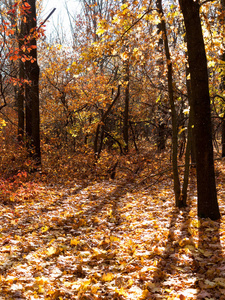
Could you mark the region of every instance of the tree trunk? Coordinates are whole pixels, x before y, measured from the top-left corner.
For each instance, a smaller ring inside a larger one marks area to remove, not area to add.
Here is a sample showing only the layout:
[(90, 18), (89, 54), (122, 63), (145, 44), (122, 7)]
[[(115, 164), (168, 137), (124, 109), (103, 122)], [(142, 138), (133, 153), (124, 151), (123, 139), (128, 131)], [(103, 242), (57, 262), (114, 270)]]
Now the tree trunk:
[(129, 103), (130, 99), (129, 84), (129, 62), (127, 61), (125, 61), (124, 66), (125, 77), (124, 75), (125, 86), (124, 105), (124, 114), (123, 133), (123, 137), (125, 145), (124, 148), (124, 152), (127, 153), (128, 153), (129, 147), (128, 145), (129, 141)]
[[(25, 110), (24, 106), (25, 100), (25, 88), (24, 84), (25, 72), (25, 68), (24, 64), (21, 59), (19, 62), (19, 79), (20, 85), (18, 89), (17, 97), (18, 115), (18, 141), (20, 142), (24, 141), (25, 121)], [(22, 49), (21, 49), (24, 44), (25, 32), (25, 24), (23, 20), (21, 22), (20, 32), (18, 36), (18, 42), (21, 55), (22, 53)]]
[[(191, 158), (191, 162), (192, 164), (196, 164), (196, 151), (194, 133), (194, 115), (192, 101), (192, 95), (191, 86), (190, 73), (189, 67), (190, 66), (186, 65), (186, 85), (187, 89), (188, 101), (190, 109), (189, 114), (189, 120), (190, 128), (188, 134), (189, 134), (190, 148)], [(188, 57), (187, 53), (186, 52), (186, 57)]]
[[(225, 157), (225, 115), (222, 121), (222, 157)], [(221, 85), (221, 90), (222, 92), (225, 88), (225, 75), (222, 76), (220, 87)], [(225, 14), (225, 0), (221, 0), (221, 4), (223, 12), (224, 16)], [(221, 60), (222, 60), (224, 64), (225, 62), (225, 50), (221, 56)], [(221, 21), (224, 22), (224, 21), (225, 20)]]
[(27, 60), (25, 63), (25, 71), (26, 79), (30, 82), (26, 86), (25, 91), (26, 113), (26, 133), (29, 145), (30, 155), (35, 159), (37, 164), (41, 164), (40, 139), (40, 124), (39, 101), (39, 67), (37, 61), (37, 44), (36, 37), (37, 39), (36, 24), (36, 0), (28, 0), (26, 1), (30, 6), (30, 10), (27, 16), (27, 21), (25, 24), (26, 35), (31, 35), (30, 42), (28, 46), (32, 47), (30, 53), (31, 60)]
[(209, 91), (208, 81), (207, 64), (206, 56), (199, 12), (199, 1), (189, 0), (179, 0), (180, 6), (184, 17), (184, 21), (186, 29), (188, 57), (191, 79), (191, 84), (193, 103), (195, 134), (196, 156), (197, 182), (198, 202), (198, 216), (215, 220), (220, 218), (220, 214), (217, 200), (217, 196), (215, 179), (213, 155), (212, 137), (211, 114)]
[(162, 0), (158, 0), (156, 1), (158, 12), (160, 13), (161, 17), (161, 26), (164, 38), (163, 37), (164, 43), (165, 51), (167, 62), (167, 79), (168, 83), (169, 99), (171, 111), (172, 125), (172, 155), (173, 173), (174, 183), (175, 203), (176, 207), (182, 207), (183, 205), (181, 200), (180, 197), (181, 192), (179, 176), (177, 158), (178, 139), (177, 122), (177, 115), (175, 107), (174, 99), (173, 82), (173, 76), (172, 63), (169, 49), (167, 36), (166, 25), (164, 19), (163, 20)]
[[(102, 145), (104, 132), (105, 122), (113, 106), (119, 98), (120, 96), (120, 88), (121, 86), (119, 84), (118, 88), (117, 93), (115, 97), (109, 106), (108, 109), (104, 112), (103, 113), (101, 120), (101, 121), (97, 126), (94, 143), (94, 153), (96, 153), (98, 158), (100, 157), (100, 154), (102, 149)], [(101, 127), (102, 127), (102, 133), (103, 135), (101, 137), (99, 150), (98, 147), (98, 143), (99, 135)]]
[(24, 75), (24, 64), (21, 60), (19, 63), (19, 75), (20, 85), (18, 89), (17, 99), (18, 115), (18, 141), (20, 142), (24, 141), (24, 119), (25, 118), (24, 111), (24, 91), (25, 93), (24, 86), (24, 81), (23, 83)]
[(225, 116), (222, 121), (222, 157), (225, 157)]
[(187, 192), (189, 177), (189, 169), (190, 157), (191, 147), (193, 143), (192, 136), (192, 121), (190, 117), (191, 114), (193, 114), (192, 112), (193, 108), (191, 107), (190, 109), (188, 127), (187, 142), (186, 146), (185, 157), (185, 166), (183, 183), (181, 201), (182, 201), (182, 205), (185, 206), (187, 205)]
[(157, 147), (159, 152), (162, 152), (160, 151), (165, 150), (166, 146), (166, 128), (165, 123), (161, 122), (160, 122), (157, 128)]

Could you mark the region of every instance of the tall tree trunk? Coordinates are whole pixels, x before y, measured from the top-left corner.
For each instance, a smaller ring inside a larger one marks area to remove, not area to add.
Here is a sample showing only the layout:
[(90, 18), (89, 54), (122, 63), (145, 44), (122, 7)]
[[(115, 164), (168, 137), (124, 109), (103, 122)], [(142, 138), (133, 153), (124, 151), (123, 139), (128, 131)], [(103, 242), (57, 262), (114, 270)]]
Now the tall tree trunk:
[[(222, 157), (225, 157), (225, 115), (222, 121)], [(222, 76), (221, 85), (220, 85), (221, 87), (221, 91), (225, 90), (225, 75)], [(225, 16), (225, 0), (221, 0), (221, 4), (223, 12), (223, 16)], [(221, 56), (221, 60), (222, 60), (224, 64), (225, 62), (225, 50)], [(222, 22), (224, 23), (224, 18)], [(223, 70), (222, 71), (223, 73)]]
[(225, 157), (225, 116), (222, 121), (222, 157)]
[[(158, 36), (160, 35), (157, 52), (159, 53), (159, 57), (156, 62), (159, 65), (158, 78), (161, 78), (163, 74), (162, 75), (163, 71), (162, 71), (164, 64), (164, 56), (163, 58), (164, 44), (162, 34), (162, 30), (163, 30), (162, 26), (162, 22), (161, 22), (157, 24), (157, 32)], [(164, 120), (163, 121), (159, 120), (159, 123), (157, 129), (157, 147), (159, 152), (160, 152), (166, 148), (166, 130)], [(160, 91), (160, 103), (162, 98), (161, 89)], [(157, 3), (157, 7), (160, 8), (160, 3)]]
[(39, 101), (39, 67), (37, 61), (37, 38), (36, 25), (37, 27), (36, 18), (36, 0), (29, 0), (25, 1), (30, 5), (30, 10), (27, 16), (27, 22), (25, 23), (25, 27), (26, 35), (32, 35), (29, 44), (31, 50), (29, 54), (32, 59), (25, 62), (25, 71), (26, 79), (30, 82), (26, 86), (25, 91), (26, 113), (26, 131), (28, 142), (30, 143), (29, 147), (31, 155), (35, 159), (37, 164), (41, 164), (40, 138), (40, 124)]
[[(25, 121), (25, 109), (24, 105), (25, 101), (25, 88), (24, 84), (25, 72), (25, 68), (24, 61), (23, 63), (21, 59), (19, 62), (19, 77), (20, 85), (18, 91), (17, 97), (18, 113), (18, 140), (19, 142), (24, 141)], [(21, 54), (23, 53), (21, 48), (24, 46), (25, 30), (25, 24), (23, 20), (21, 20), (21, 24), (20, 31), (18, 38), (19, 49), (20, 49)]]
[(173, 76), (172, 63), (169, 49), (167, 36), (166, 25), (163, 16), (162, 4), (162, 0), (157, 0), (156, 3), (158, 11), (161, 16), (161, 26), (164, 38), (163, 37), (164, 43), (165, 51), (167, 62), (167, 79), (168, 83), (169, 99), (171, 111), (172, 125), (172, 158), (173, 170), (174, 186), (175, 200), (175, 204), (178, 208), (183, 206), (182, 200), (180, 197), (181, 192), (179, 176), (178, 167), (177, 157), (178, 147), (178, 142), (177, 119), (177, 115), (175, 107), (174, 99), (173, 82)]
[[(193, 106), (192, 102), (193, 104), (191, 85), (190, 72), (188, 63), (186, 63), (186, 83), (188, 99), (188, 103), (190, 108), (189, 114), (189, 118), (190, 130), (188, 133), (189, 134), (190, 146), (191, 159), (191, 163), (196, 164), (196, 151), (194, 133), (194, 113), (192, 108)], [(186, 59), (188, 58), (188, 54), (185, 50), (185, 55)], [(187, 42), (186, 38), (186, 34), (185, 37), (185, 42)]]
[(123, 133), (123, 137), (125, 145), (124, 148), (124, 152), (127, 153), (129, 149), (129, 144), (128, 146), (129, 140), (129, 103), (130, 99), (129, 84), (129, 60), (125, 61), (124, 70), (125, 74), (124, 79), (125, 83), (125, 87), (124, 108), (124, 114)]
[(25, 117), (24, 112), (24, 91), (24, 81), (23, 83), (24, 75), (24, 63), (21, 61), (19, 61), (19, 76), (20, 84), (17, 95), (17, 99), (18, 115), (18, 141), (21, 142), (24, 140), (24, 131), (25, 127), (24, 120)]
[(217, 199), (213, 155), (212, 136), (211, 113), (209, 92), (207, 66), (207, 62), (201, 25), (201, 21), (199, 13), (199, 1), (189, 0), (179, 0), (180, 5), (184, 18), (187, 39), (188, 59), (191, 78), (191, 84), (193, 103), (195, 134), (196, 156), (197, 182), (198, 202), (198, 216), (215, 220), (220, 218), (220, 214)]
[(189, 78), (188, 79), (188, 75), (190, 75), (189, 70), (189, 66), (186, 71), (186, 84), (187, 88), (188, 102), (190, 107), (189, 118), (190, 129), (189, 134), (190, 145), (191, 161), (192, 164), (196, 164), (196, 151), (195, 143), (194, 120), (194, 113), (192, 108), (193, 106), (192, 101), (191, 82)]
[[(24, 130), (24, 89), (23, 85), (24, 73), (23, 64), (21, 60), (17, 61), (12, 60), (10, 63), (10, 73), (12, 77), (17, 76), (19, 77), (19, 80), (20, 86), (14, 86), (15, 96), (15, 103), (17, 108), (18, 118), (18, 140), (19, 142), (23, 140)], [(19, 31), (17, 25), (18, 17), (18, 13), (19, 9), (17, 6), (16, 10), (14, 6), (15, 2), (14, 0), (9, 0), (4, 2), (6, 6), (9, 11), (8, 16), (10, 21), (11, 27), (15, 29), (15, 33), (14, 33), (17, 37), (17, 39), (16, 39), (12, 37), (11, 43), (12, 41), (12, 46), (14, 49), (19, 47), (20, 49), (23, 44), (24, 39), (24, 25), (23, 27), (24, 22), (22, 20), (21, 23), (21, 27)], [(19, 74), (17, 73), (17, 69), (19, 69)], [(23, 53), (21, 49), (20, 54)]]
[[(119, 98), (120, 96), (120, 88), (121, 86), (119, 84), (118, 88), (117, 93), (115, 97), (111, 103), (106, 111), (104, 112), (103, 113), (101, 120), (101, 121), (98, 125), (96, 131), (94, 143), (94, 153), (96, 153), (98, 158), (100, 157), (100, 154), (102, 149), (102, 145), (104, 132), (105, 122), (113, 106)], [(102, 127), (102, 133), (100, 142), (100, 146), (98, 150), (98, 142), (100, 130)]]
[(189, 168), (191, 147), (193, 143), (192, 136), (192, 120), (190, 117), (192, 114), (193, 116), (193, 109), (192, 107), (190, 108), (188, 127), (187, 142), (186, 146), (185, 157), (185, 166), (183, 182), (182, 192), (182, 196), (181, 198), (183, 206), (186, 206), (187, 200), (187, 193), (189, 177)]

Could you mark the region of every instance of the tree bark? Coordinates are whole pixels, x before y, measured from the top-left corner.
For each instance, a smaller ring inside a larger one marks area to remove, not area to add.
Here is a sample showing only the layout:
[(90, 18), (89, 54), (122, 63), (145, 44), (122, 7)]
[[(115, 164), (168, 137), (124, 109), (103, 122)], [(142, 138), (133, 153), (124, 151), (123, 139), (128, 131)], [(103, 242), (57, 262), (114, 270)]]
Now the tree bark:
[(24, 133), (25, 127), (24, 120), (25, 122), (24, 105), (24, 83), (23, 81), (24, 77), (24, 63), (21, 61), (19, 61), (19, 75), (20, 85), (18, 89), (17, 99), (18, 115), (18, 141), (20, 142), (24, 141)]
[(125, 86), (124, 101), (124, 111), (123, 130), (123, 137), (125, 145), (124, 148), (124, 152), (127, 153), (128, 153), (129, 149), (129, 144), (128, 146), (129, 140), (129, 107), (130, 97), (129, 78), (129, 62), (127, 59), (124, 63), (124, 82)]
[(29, 0), (25, 1), (30, 5), (30, 10), (27, 16), (27, 22), (25, 23), (25, 27), (26, 35), (30, 35), (31, 37), (30, 41), (28, 46), (32, 46), (30, 53), (29, 53), (31, 60), (27, 60), (25, 63), (25, 73), (26, 77), (29, 82), (26, 86), (25, 91), (26, 115), (26, 133), (29, 145), (30, 155), (35, 159), (37, 164), (41, 164), (40, 138), (40, 124), (39, 101), (39, 67), (37, 61), (37, 36), (36, 25), (37, 27), (36, 18), (36, 0)]
[(165, 51), (167, 62), (167, 79), (169, 95), (169, 99), (171, 111), (172, 125), (172, 153), (173, 175), (174, 183), (175, 203), (176, 207), (181, 207), (184, 205), (183, 204), (180, 198), (181, 192), (179, 176), (178, 168), (177, 155), (178, 142), (177, 119), (177, 115), (175, 107), (174, 99), (173, 82), (173, 74), (172, 63), (169, 48), (167, 36), (166, 25), (164, 19), (163, 20), (162, 0), (157, 0), (156, 3), (158, 11), (161, 16), (161, 26), (163, 34), (163, 36)]
[(194, 115), (192, 101), (191, 80), (188, 78), (188, 75), (190, 75), (189, 71), (189, 67), (187, 67), (186, 72), (186, 83), (187, 89), (188, 101), (190, 108), (189, 116), (190, 132), (187, 134), (189, 134), (190, 146), (191, 158), (191, 162), (192, 164), (196, 164), (196, 153), (195, 140), (194, 135), (195, 137), (194, 126)]
[[(25, 100), (25, 89), (24, 82), (25, 74), (25, 70), (24, 61), (23, 63), (21, 59), (19, 62), (19, 77), (20, 85), (18, 89), (17, 99), (18, 111), (18, 141), (20, 142), (24, 141), (25, 121), (25, 106), (24, 108)], [(19, 48), (22, 55), (22, 49), (21, 49), (24, 44), (25, 32), (25, 24), (23, 20), (21, 20), (20, 35), (19, 33), (18, 40)]]
[(225, 116), (222, 121), (222, 157), (225, 157)]
[[(225, 157), (225, 115), (222, 121), (222, 157)], [(221, 90), (222, 92), (225, 88), (225, 75), (222, 76), (220, 87), (221, 85)], [(223, 12), (224, 17), (225, 15), (225, 0), (221, 0), (221, 4)], [(225, 50), (221, 56), (221, 60), (222, 60), (224, 64), (225, 62)], [(224, 23), (224, 18), (222, 22)]]
[(199, 1), (189, 0), (179, 0), (180, 6), (183, 14), (186, 31), (188, 55), (188, 59), (191, 78), (191, 84), (193, 103), (195, 134), (196, 156), (197, 182), (198, 204), (198, 216), (205, 218), (209, 217), (213, 220), (220, 219), (220, 214), (217, 199), (213, 156), (212, 135), (211, 114), (209, 90), (208, 81), (207, 62), (202, 31), (199, 10), (200, 6)]
[(113, 106), (116, 102), (120, 96), (120, 88), (121, 86), (119, 84), (118, 88), (117, 93), (114, 99), (110, 105), (109, 105), (108, 109), (104, 112), (103, 113), (101, 120), (101, 121), (97, 126), (95, 137), (94, 144), (94, 153), (96, 153), (98, 158), (100, 157), (100, 155), (102, 148), (102, 144), (103, 134), (101, 137), (99, 150), (98, 147), (98, 141), (100, 129), (102, 126), (102, 135), (104, 132), (105, 122)]

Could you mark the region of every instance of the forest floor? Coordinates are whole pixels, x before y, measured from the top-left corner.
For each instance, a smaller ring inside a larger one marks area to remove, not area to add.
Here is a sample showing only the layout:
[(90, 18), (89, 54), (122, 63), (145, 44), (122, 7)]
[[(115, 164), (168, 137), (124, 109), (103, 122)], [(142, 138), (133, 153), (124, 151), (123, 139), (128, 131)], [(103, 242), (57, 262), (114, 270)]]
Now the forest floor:
[(93, 180), (71, 180), (57, 183), (52, 179), (43, 179), (44, 175), (22, 182), (14, 192), (10, 194), (7, 201), (0, 201), (0, 299), (78, 299), (82, 300), (113, 299), (182, 299), (225, 299), (225, 174), (224, 163), (218, 160), (216, 169), (219, 203), (222, 216), (220, 222), (196, 218), (196, 187), (193, 169), (189, 187), (188, 207), (180, 211), (174, 207), (173, 185), (171, 176), (161, 176), (156, 181), (154, 176), (146, 181), (141, 177), (133, 178), (122, 176), (113, 180), (109, 179)]

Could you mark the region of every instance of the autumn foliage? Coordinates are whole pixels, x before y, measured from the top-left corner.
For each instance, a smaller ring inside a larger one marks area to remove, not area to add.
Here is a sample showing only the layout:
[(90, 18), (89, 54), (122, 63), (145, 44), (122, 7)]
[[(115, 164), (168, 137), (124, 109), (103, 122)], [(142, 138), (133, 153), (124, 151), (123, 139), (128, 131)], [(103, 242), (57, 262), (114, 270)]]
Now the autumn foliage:
[[(119, 299), (143, 300), (148, 299), (225, 299), (224, 260), (225, 223), (224, 218), (224, 158), (225, 154), (224, 83), (224, 1), (194, 1), (199, 5), (207, 62), (212, 121), (212, 140), (215, 163), (215, 175), (221, 219), (213, 221), (208, 218), (198, 218), (196, 170), (196, 152), (194, 140), (194, 125), (191, 113), (192, 99), (186, 35), (182, 11), (176, 2), (161, 1), (162, 11), (158, 9), (160, 1), (81, 1), (81, 10), (71, 24), (71, 38), (65, 43), (58, 34), (52, 39), (45, 35), (45, 26), (39, 18), (42, 12), (42, 1), (37, 1), (38, 22), (36, 27), (30, 28), (29, 17), (31, 6), (29, 1), (4, 1), (0, 6), (0, 223), (0, 299), (78, 299), (82, 300)], [(40, 68), (38, 90), (40, 119), (39, 126), (41, 155), (37, 164), (32, 137), (26, 131), (29, 108), (26, 93), (35, 85), (30, 76), (34, 67)], [(178, 141), (176, 147), (177, 170), (181, 187), (178, 199), (174, 197), (174, 140)], [(187, 164), (189, 168), (187, 199), (178, 207), (184, 196), (182, 189)], [(21, 112), (21, 98), (23, 126), (19, 126), (19, 116)], [(168, 85), (170, 69), (172, 82)]]

